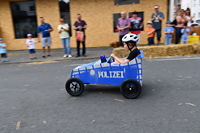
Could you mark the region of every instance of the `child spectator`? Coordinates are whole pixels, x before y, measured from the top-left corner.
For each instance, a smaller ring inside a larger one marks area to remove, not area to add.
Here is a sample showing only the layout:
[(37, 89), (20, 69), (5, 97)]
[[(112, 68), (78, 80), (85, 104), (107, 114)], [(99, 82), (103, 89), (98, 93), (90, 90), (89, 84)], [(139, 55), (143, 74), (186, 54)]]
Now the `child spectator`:
[(165, 34), (165, 45), (168, 45), (172, 43), (172, 34), (174, 33), (174, 29), (171, 25), (171, 21), (167, 21), (166, 25), (167, 27), (166, 26), (164, 30)]
[(26, 40), (26, 44), (28, 48), (30, 54), (30, 58), (31, 60), (36, 59), (37, 59), (36, 54), (34, 53), (36, 53), (35, 49), (35, 45), (33, 44), (37, 43), (33, 38), (32, 40), (32, 35), (31, 34), (27, 34), (27, 38), (29, 39)]
[(190, 30), (187, 26), (187, 23), (185, 23), (183, 27), (183, 29), (181, 29), (182, 37), (181, 36), (182, 40), (182, 44), (187, 44), (188, 42), (188, 36), (190, 32)]
[(9, 62), (8, 58), (7, 57), (6, 45), (7, 44), (3, 43), (3, 39), (1, 37), (0, 40), (0, 48), (1, 60), (2, 64), (4, 62)]
[(148, 42), (149, 47), (150, 45), (154, 45), (154, 40), (155, 30), (156, 29), (152, 28), (152, 23), (153, 22), (149, 21), (147, 23), (146, 33), (147, 31), (148, 40), (147, 38)]

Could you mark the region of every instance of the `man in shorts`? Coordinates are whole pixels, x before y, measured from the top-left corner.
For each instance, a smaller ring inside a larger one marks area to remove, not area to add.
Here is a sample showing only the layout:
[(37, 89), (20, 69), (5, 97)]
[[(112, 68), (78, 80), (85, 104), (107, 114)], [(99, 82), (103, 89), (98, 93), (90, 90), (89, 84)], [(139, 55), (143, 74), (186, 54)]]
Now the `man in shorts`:
[[(53, 29), (49, 23), (45, 23), (44, 20), (43, 16), (42, 18), (41, 16), (40, 19), (41, 24), (38, 28), (38, 42), (41, 42), (42, 44), (43, 50), (43, 54), (42, 58), (46, 58), (46, 50), (45, 47), (48, 47), (48, 54), (47, 56), (50, 57), (50, 51), (51, 43), (51, 39), (50, 32), (54, 31), (53, 30)], [(42, 33), (42, 38), (41, 36)]]
[(153, 28), (157, 30), (155, 32), (157, 35), (157, 42), (158, 40), (157, 44), (160, 45), (161, 32), (162, 28), (162, 22), (164, 18), (164, 14), (163, 13), (159, 11), (159, 7), (160, 6), (156, 5), (154, 7), (155, 12), (154, 13), (153, 12), (151, 16), (151, 20), (153, 23)]

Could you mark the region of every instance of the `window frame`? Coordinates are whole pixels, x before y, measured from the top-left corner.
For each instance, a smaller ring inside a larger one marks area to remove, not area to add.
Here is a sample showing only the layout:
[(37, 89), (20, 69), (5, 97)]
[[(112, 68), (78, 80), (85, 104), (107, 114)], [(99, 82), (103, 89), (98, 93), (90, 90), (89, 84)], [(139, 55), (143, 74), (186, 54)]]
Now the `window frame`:
[[(35, 10), (35, 11), (30, 11), (30, 5), (25, 12), (29, 12), (33, 13), (34, 12), (35, 14), (35, 21), (34, 21), (36, 25), (35, 30), (34, 29), (35, 34), (32, 34), (33, 38), (37, 38), (37, 32), (38, 26), (37, 15), (36, 4), (36, 0), (28, 0), (24, 1), (11, 1), (9, 2), (10, 6), (11, 16), (13, 28), (14, 38), (17, 39), (25, 39), (27, 38), (25, 34), (23, 38), (23, 35), (23, 34), (19, 35), (22, 36), (22, 37), (17, 37), (17, 31), (16, 29), (20, 28), (15, 26), (17, 25), (14, 25), (18, 23), (15, 23), (15, 19), (13, 18), (18, 17), (13, 13), (17, 10), (13, 10), (12, 6), (13, 6), (12, 4), (20, 2), (29, 2), (33, 1), (34, 2)], [(20, 10), (20, 6), (19, 5), (17, 11), (21, 11), (23, 10)], [(28, 18), (28, 15), (25, 17)], [(28, 34), (29, 34), (29, 32), (25, 33)], [(21, 31), (20, 29), (19, 31)]]

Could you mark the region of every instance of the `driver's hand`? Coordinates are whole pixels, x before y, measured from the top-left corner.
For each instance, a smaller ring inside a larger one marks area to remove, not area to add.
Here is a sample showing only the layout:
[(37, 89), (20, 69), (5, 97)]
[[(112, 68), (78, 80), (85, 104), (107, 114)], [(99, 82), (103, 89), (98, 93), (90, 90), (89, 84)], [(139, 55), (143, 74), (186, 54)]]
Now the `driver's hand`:
[(112, 55), (110, 56), (114, 58), (116, 56), (114, 54), (110, 54)]

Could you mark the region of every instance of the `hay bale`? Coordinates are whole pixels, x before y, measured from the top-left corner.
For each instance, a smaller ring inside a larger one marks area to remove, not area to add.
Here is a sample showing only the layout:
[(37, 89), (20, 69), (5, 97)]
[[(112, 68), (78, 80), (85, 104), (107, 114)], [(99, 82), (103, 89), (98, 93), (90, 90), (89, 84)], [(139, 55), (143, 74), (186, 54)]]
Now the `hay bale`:
[(192, 45), (193, 44), (179, 44), (177, 45), (170, 45), (166, 46), (166, 52), (167, 56), (180, 56), (191, 55), (195, 54), (194, 49)]
[[(144, 51), (144, 56), (145, 58), (156, 57), (173, 56), (184, 56), (189, 55), (200, 54), (200, 43), (196, 43), (192, 44), (186, 44), (170, 45), (154, 46), (148, 46), (138, 47), (139, 49)], [(120, 47), (118, 48), (114, 48), (113, 52), (117, 57), (122, 58), (127, 57), (129, 55), (129, 51), (128, 51), (124, 48)]]
[(200, 54), (200, 43), (195, 43), (192, 45), (194, 49), (194, 53), (196, 54)]
[(129, 54), (129, 50), (128, 52), (125, 48), (121, 47), (117, 47), (119, 48), (114, 48), (113, 51), (113, 55), (114, 53), (117, 57), (122, 58), (127, 57)]
[(161, 46), (146, 46), (144, 47), (138, 47), (139, 49), (144, 51), (144, 56), (147, 57), (162, 57), (166, 56), (166, 52), (165, 47)]

